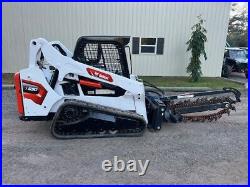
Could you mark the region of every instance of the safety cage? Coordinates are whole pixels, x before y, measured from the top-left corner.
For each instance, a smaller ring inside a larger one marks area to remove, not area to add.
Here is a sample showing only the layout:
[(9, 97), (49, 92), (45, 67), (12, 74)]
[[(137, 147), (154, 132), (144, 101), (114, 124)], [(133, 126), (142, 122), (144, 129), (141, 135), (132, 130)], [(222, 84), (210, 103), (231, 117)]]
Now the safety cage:
[(91, 39), (83, 37), (82, 37), (78, 39), (74, 53), (73, 58), (75, 60), (88, 65), (110, 72), (129, 78), (129, 73), (125, 51), (123, 45), (126, 43), (112, 39), (103, 41), (97, 37), (96, 39)]

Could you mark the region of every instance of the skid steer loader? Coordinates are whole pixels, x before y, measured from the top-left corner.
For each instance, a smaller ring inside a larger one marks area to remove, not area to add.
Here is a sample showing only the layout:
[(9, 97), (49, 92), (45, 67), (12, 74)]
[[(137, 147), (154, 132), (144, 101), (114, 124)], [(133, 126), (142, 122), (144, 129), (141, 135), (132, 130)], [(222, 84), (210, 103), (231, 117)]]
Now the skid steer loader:
[(240, 101), (240, 92), (232, 88), (226, 88), (220, 90), (201, 92), (167, 96), (163, 91), (151, 84), (140, 80), (134, 75), (130, 74), (127, 56), (131, 57), (126, 49), (131, 37), (111, 37), (89, 36), (87, 37), (80, 37), (77, 41), (73, 55), (61, 42), (57, 41), (49, 42), (41, 38), (35, 39), (30, 42), (29, 67), (16, 73), (14, 77), (15, 86), (19, 116), (20, 120), (51, 120), (51, 132), (54, 137), (63, 139), (80, 138), (105, 137), (130, 136), (138, 136), (142, 135), (145, 129), (148, 128), (156, 131), (161, 129), (163, 121), (175, 122), (188, 121), (211, 121), (216, 120), (225, 113), (229, 114), (230, 110), (235, 110), (235, 103)]

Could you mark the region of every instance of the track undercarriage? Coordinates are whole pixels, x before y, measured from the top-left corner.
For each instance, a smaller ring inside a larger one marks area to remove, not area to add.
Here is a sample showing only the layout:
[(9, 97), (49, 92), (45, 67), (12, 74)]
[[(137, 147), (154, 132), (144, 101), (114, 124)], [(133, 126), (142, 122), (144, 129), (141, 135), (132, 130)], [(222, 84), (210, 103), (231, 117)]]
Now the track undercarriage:
[(65, 139), (78, 138), (91, 138), (112, 137), (116, 137), (141, 136), (146, 127), (146, 123), (143, 117), (139, 115), (134, 112), (124, 111), (112, 108), (76, 100), (66, 100), (64, 104), (60, 107), (58, 111), (54, 117), (51, 127), (51, 134), (57, 138)]

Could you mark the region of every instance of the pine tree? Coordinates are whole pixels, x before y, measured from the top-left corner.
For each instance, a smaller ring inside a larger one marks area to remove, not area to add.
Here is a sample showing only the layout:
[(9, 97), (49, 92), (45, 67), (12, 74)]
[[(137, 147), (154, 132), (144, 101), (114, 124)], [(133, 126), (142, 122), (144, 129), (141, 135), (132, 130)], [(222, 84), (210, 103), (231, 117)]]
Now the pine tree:
[(205, 51), (205, 47), (204, 45), (207, 40), (206, 34), (207, 32), (205, 28), (203, 26), (204, 20), (200, 17), (202, 16), (198, 16), (198, 23), (194, 25), (191, 29), (192, 29), (192, 33), (191, 37), (187, 43), (186, 43), (188, 46), (187, 51), (191, 51), (191, 55), (190, 62), (187, 68), (187, 73), (190, 73), (190, 76), (192, 81), (197, 82), (200, 78), (202, 74), (201, 68), (201, 64), (200, 57), (202, 55), (204, 56), (205, 60), (207, 60), (207, 56)]

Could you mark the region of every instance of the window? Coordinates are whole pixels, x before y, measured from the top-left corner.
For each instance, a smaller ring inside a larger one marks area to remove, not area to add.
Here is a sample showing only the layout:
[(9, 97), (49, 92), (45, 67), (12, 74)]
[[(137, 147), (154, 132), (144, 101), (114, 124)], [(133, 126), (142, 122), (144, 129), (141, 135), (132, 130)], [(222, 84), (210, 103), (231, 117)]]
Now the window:
[(147, 53), (156, 54), (156, 44), (157, 46), (156, 38), (140, 38), (140, 53)]
[(229, 51), (230, 57), (230, 58), (237, 59), (246, 59), (246, 55), (244, 51), (242, 50), (231, 50)]
[(164, 38), (152, 38), (146, 37), (148, 38), (133, 37), (132, 40), (132, 54), (151, 54), (162, 55), (164, 50)]

